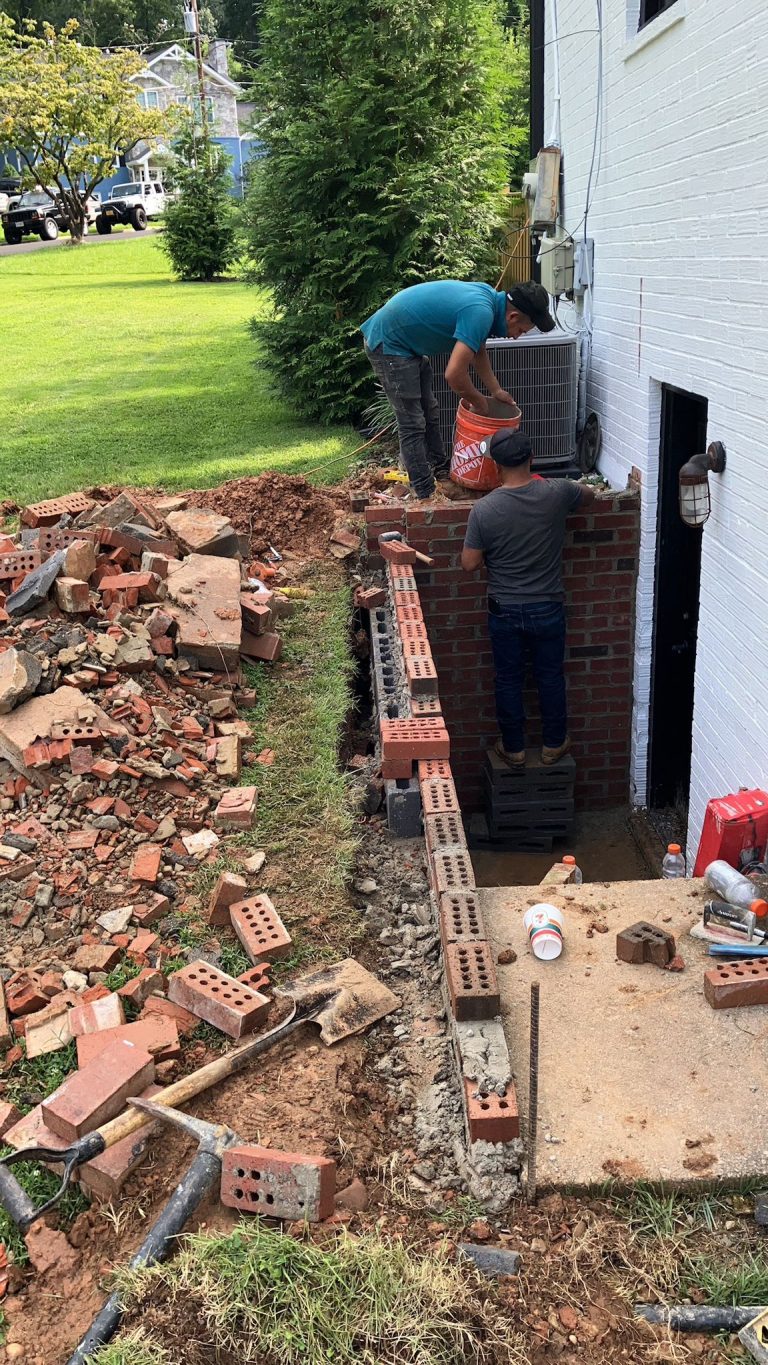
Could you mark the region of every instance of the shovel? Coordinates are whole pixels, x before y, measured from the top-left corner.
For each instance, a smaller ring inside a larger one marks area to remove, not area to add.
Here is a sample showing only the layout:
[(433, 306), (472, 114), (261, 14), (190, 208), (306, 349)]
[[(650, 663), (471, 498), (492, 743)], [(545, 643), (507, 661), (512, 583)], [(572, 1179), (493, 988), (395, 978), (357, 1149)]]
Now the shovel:
[[(181, 1105), (215, 1084), (239, 1072), (255, 1058), (277, 1045), (308, 1021), (320, 1023), (320, 1038), (329, 1045), (362, 1031), (399, 1007), (398, 998), (352, 958), (312, 971), (275, 991), (276, 996), (291, 1001), (291, 1011), (281, 1024), (156, 1093), (152, 1104), (168, 1107)], [(0, 1159), (0, 1204), (23, 1232), (60, 1201), (79, 1167), (146, 1124), (146, 1117), (136, 1105), (119, 1116), (60, 1151), (42, 1147), (26, 1147)], [(62, 1167), (62, 1182), (52, 1197), (37, 1207), (15, 1178), (10, 1167), (26, 1160)]]

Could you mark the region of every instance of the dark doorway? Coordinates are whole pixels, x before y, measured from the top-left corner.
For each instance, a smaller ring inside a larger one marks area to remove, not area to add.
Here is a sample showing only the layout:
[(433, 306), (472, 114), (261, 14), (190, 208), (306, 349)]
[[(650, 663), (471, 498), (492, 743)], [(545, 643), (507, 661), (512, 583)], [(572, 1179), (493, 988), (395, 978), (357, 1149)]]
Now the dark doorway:
[(652, 667), (651, 681), (648, 804), (652, 807), (687, 805), (691, 763), (694, 681), (699, 608), (702, 531), (683, 524), (679, 512), (679, 469), (690, 457), (706, 449), (707, 399), (664, 385), (662, 395)]

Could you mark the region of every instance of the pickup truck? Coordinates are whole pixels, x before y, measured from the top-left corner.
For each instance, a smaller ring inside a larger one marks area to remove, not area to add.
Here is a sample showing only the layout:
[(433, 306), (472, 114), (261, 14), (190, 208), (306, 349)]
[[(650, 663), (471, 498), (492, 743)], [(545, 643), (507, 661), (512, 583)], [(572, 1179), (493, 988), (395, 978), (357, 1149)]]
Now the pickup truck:
[[(44, 241), (56, 240), (60, 231), (69, 230), (69, 220), (65, 208), (54, 191), (32, 190), (22, 193), (0, 216), (6, 242), (12, 245), (20, 243), (25, 235), (38, 235)], [(94, 195), (87, 200), (86, 210), (88, 223), (94, 222), (101, 207), (99, 199)]]
[(162, 185), (158, 182), (132, 182), (117, 186), (113, 186), (96, 219), (97, 232), (102, 235), (109, 234), (116, 225), (131, 225), (136, 231), (144, 231), (148, 220), (159, 217), (165, 210), (165, 196)]

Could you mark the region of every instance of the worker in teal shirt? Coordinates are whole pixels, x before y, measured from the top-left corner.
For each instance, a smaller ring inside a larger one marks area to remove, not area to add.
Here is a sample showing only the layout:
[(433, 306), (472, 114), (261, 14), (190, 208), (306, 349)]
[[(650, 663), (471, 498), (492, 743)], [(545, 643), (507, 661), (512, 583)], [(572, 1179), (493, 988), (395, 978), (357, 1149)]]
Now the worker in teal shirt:
[(535, 327), (546, 333), (556, 325), (549, 312), (547, 290), (532, 281), (515, 286), (509, 293), (497, 291), (487, 284), (448, 280), (423, 283), (400, 291), (361, 325), (367, 357), (393, 408), (397, 422), (401, 458), (415, 496), (421, 500), (434, 496), (437, 478), (448, 476), (449, 462), (439, 429), (438, 408), (432, 389), (432, 373), (428, 357), (450, 350), (445, 379), (453, 391), (477, 412), (488, 413), (488, 400), (474, 384), (469, 370), (473, 370), (493, 399), (512, 404), (514, 400), (497, 382), (484, 345), (489, 336), (517, 339)]

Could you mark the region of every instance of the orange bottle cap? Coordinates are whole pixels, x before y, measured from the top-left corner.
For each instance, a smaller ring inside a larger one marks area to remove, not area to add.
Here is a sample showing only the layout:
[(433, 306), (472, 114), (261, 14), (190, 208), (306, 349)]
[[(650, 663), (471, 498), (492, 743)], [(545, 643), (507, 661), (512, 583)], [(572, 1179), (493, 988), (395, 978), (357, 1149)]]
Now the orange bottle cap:
[(679, 855), (681, 852), (681, 845), (673, 843), (668, 845), (668, 853), (675, 855)]
[(575, 865), (575, 857), (572, 855), (566, 855), (562, 857), (562, 862), (567, 865)]
[(757, 899), (750, 903), (750, 910), (759, 918), (765, 917), (768, 913), (768, 902), (763, 899)]

